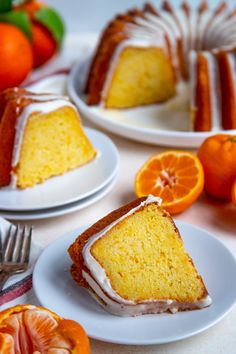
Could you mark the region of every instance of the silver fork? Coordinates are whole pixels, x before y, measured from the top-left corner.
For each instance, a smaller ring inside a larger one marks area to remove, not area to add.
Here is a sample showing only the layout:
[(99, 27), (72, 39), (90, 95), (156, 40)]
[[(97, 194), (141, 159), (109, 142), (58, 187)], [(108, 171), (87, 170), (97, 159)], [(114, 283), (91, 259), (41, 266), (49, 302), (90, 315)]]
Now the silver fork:
[(25, 225), (22, 230), (18, 224), (14, 230), (11, 224), (5, 239), (3, 243), (2, 235), (0, 235), (0, 291), (3, 289), (4, 285), (8, 279), (10, 277), (14, 274), (25, 272), (27, 269), (29, 264), (31, 243), (32, 235), (32, 227), (28, 228)]

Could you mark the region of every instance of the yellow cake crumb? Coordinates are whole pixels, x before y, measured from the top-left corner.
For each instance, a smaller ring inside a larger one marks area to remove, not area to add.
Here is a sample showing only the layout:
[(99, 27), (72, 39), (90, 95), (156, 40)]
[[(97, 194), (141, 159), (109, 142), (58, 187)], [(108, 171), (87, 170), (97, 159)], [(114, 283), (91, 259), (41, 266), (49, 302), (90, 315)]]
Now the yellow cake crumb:
[(24, 132), (20, 155), (20, 161), (16, 169), (17, 177), (17, 187), (22, 188), (31, 187), (38, 183), (41, 183), (50, 177), (63, 174), (67, 171), (83, 165), (93, 159), (96, 153), (88, 139), (84, 133), (77, 112), (69, 106), (65, 106), (53, 112), (43, 114), (35, 112), (29, 118)]
[(174, 96), (176, 91), (175, 86), (176, 86), (172, 64), (162, 49), (154, 47), (145, 48), (135, 47), (127, 47), (122, 52), (118, 58), (111, 82), (108, 89), (107, 96), (105, 99), (105, 108), (126, 108), (138, 105), (143, 105), (163, 102)]
[(149, 299), (170, 299), (182, 302), (193, 302), (203, 297), (206, 291), (204, 285), (193, 264), (191, 259), (184, 249), (182, 240), (174, 224), (170, 219), (169, 214), (154, 204), (150, 204), (145, 208), (140, 210), (121, 221), (113, 227), (101, 238), (97, 240), (91, 248), (91, 252), (94, 257), (104, 269), (110, 282), (112, 287), (122, 298), (138, 302)]

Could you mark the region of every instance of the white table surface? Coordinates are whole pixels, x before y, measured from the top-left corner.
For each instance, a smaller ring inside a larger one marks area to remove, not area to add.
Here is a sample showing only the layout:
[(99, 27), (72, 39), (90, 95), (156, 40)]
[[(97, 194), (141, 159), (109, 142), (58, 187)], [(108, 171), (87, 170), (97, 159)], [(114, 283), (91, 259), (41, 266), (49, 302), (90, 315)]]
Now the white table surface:
[[(30, 221), (29, 224), (33, 224), (35, 228), (34, 237), (46, 246), (50, 242), (64, 234), (79, 227), (79, 226), (94, 222), (116, 208), (130, 201), (135, 198), (133, 184), (134, 186), (134, 177), (137, 171), (149, 156), (168, 149), (143, 144), (126, 140), (120, 137), (107, 133), (118, 147), (120, 155), (120, 168), (118, 181), (114, 189), (103, 199), (96, 204), (85, 209), (68, 215), (44, 220), (39, 220), (34, 222)], [(218, 324), (205, 332), (192, 338), (171, 344), (141, 347), (134, 346), (116, 345), (91, 340), (91, 354), (129, 354), (133, 353), (138, 354), (149, 354), (154, 353), (167, 354), (171, 353), (178, 354), (236, 354), (236, 305), (228, 316)], [(191, 207), (183, 213), (175, 217), (177, 219), (198, 225), (210, 231), (216, 236), (236, 255), (236, 208), (230, 203), (223, 203), (212, 199), (203, 194), (201, 198)], [(73, 39), (68, 40), (65, 49), (63, 56), (65, 63), (71, 58), (70, 49), (74, 56), (72, 61), (76, 58), (83, 55), (88, 39), (83, 38), (82, 45), (72, 46), (72, 42), (77, 41), (78, 37), (74, 35)], [(55, 64), (51, 63), (51, 67)]]

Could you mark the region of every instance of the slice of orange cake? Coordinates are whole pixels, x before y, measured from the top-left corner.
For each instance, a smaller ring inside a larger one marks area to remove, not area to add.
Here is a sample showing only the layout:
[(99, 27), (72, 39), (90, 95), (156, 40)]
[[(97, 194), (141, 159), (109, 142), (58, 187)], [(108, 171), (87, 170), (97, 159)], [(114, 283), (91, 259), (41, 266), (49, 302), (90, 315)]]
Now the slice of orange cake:
[(69, 252), (73, 262), (71, 269), (72, 276), (79, 285), (85, 287), (106, 310), (116, 315), (129, 316), (170, 311), (174, 313), (180, 310), (190, 310), (202, 308), (210, 305), (212, 301), (201, 277), (198, 273), (190, 256), (186, 253), (180, 233), (171, 217), (160, 205), (161, 199), (150, 196), (138, 199), (114, 211), (96, 223), (80, 235), (70, 247)]
[(40, 94), (32, 93), (21, 88), (10, 88), (0, 93), (0, 187), (8, 186), (20, 188), (25, 188), (32, 187), (39, 183), (42, 183), (51, 177), (62, 175), (66, 172), (84, 165), (95, 158), (96, 152), (84, 131), (77, 108), (69, 101), (66, 97), (52, 94)]

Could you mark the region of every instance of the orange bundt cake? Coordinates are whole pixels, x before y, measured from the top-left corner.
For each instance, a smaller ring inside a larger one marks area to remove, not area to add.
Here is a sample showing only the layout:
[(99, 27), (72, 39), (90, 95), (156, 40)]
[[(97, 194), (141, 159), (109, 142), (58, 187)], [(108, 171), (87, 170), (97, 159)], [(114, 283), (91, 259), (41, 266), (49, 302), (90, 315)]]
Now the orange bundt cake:
[(191, 125), (193, 131), (207, 131), (223, 129), (236, 129), (236, 9), (232, 9), (228, 6), (226, 1), (221, 1), (215, 9), (210, 9), (207, 1), (202, 0), (198, 8), (194, 10), (185, 0), (179, 9), (175, 9), (169, 1), (163, 1), (161, 8), (156, 8), (150, 4), (146, 4), (141, 10), (135, 9), (117, 17), (109, 23), (102, 35), (90, 68), (85, 91), (88, 95), (88, 103), (92, 105), (102, 104), (106, 108), (126, 108), (155, 103), (165, 102), (178, 93), (178, 83), (187, 82), (189, 86)]
[(34, 94), (23, 89), (15, 88), (8, 89), (0, 93), (0, 187), (7, 186), (22, 188), (33, 187), (35, 184), (40, 183), (53, 176), (60, 175), (70, 170), (80, 166), (88, 162), (94, 158), (96, 153), (90, 142), (83, 131), (77, 109), (65, 97), (49, 94)]
[(167, 311), (174, 313), (180, 310), (191, 310), (205, 307), (211, 305), (211, 299), (204, 284), (191, 259), (184, 248), (182, 239), (176, 226), (168, 213), (160, 207), (160, 199), (150, 196), (146, 198), (140, 198), (116, 210), (97, 222), (78, 237), (68, 250), (73, 263), (71, 273), (75, 281), (81, 286), (85, 287), (98, 302), (108, 311), (116, 315), (125, 316), (133, 316), (151, 313), (159, 313)]

